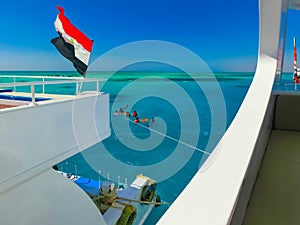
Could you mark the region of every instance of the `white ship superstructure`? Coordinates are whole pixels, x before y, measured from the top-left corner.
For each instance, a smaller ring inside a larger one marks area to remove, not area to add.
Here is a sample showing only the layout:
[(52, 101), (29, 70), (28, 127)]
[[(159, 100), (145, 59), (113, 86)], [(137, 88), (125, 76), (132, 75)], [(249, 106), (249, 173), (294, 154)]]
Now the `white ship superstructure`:
[[(0, 209), (1, 215), (0, 224), (58, 224), (105, 224), (100, 212), (87, 195), (76, 185), (53, 170), (52, 166), (88, 147), (97, 143), (110, 135), (109, 118), (109, 95), (96, 90), (74, 95), (67, 95), (35, 93), (36, 88), (46, 85), (55, 85), (67, 83), (80, 84), (84, 82), (95, 82), (96, 87), (99, 80), (75, 80), (66, 79), (53, 81), (2, 84), (0, 119), (1, 123), (0, 180)], [(14, 92), (15, 87), (27, 86), (31, 89), (30, 93)], [(101, 115), (95, 124), (95, 114)], [(7, 92), (10, 87), (11, 91)]]
[[(234, 120), (212, 153), (187, 186), (157, 224), (203, 224), (207, 225), (246, 224), (259, 224), (254, 221), (249, 221), (249, 217), (268, 219), (267, 215), (271, 214), (273, 218), (280, 216), (286, 216), (284, 221), (300, 221), (297, 217), (298, 211), (293, 214), (283, 214), (289, 210), (289, 206), (298, 209), (300, 204), (292, 205), (288, 203), (282, 206), (281, 214), (275, 214), (271, 207), (261, 207), (260, 198), (254, 195), (259, 185), (254, 185), (257, 179), (261, 184), (262, 175), (257, 176), (262, 164), (263, 170), (268, 154), (273, 152), (274, 141), (279, 141), (285, 136), (289, 138), (297, 136), (300, 131), (299, 119), (295, 120), (293, 115), (300, 111), (300, 96), (297, 92), (285, 93), (273, 91), (275, 76), (282, 73), (282, 63), (284, 51), (284, 42), (286, 30), (285, 20), (289, 9), (300, 9), (300, 0), (260, 0), (259, 4), (260, 28), (257, 68), (253, 81), (245, 98)], [(74, 225), (91, 224), (106, 224), (99, 211), (86, 194), (77, 186), (56, 172), (51, 169), (53, 165), (102, 140), (110, 135), (109, 120), (108, 94), (100, 93), (96, 90), (82, 95), (60, 97), (31, 94), (31, 100), (28, 104), (20, 103), (15, 100), (15, 105), (0, 103), (4, 107), (0, 111), (1, 130), (0, 173), (0, 224), (21, 224), (40, 225), (49, 220), (49, 224), (70, 224)], [(94, 115), (95, 110), (102, 118), (97, 125), (81, 115)], [(91, 133), (80, 135), (73, 130), (90, 130)], [(298, 197), (297, 193), (293, 192), (294, 188), (286, 188), (290, 195)], [(35, 102), (35, 97), (50, 98), (50, 100)], [(299, 143), (294, 140), (287, 149), (293, 149)], [(74, 121), (74, 100), (77, 108), (75, 118), (83, 118)], [(298, 186), (297, 179), (286, 186)], [(252, 209), (262, 208), (261, 214), (256, 214)], [(282, 224), (281, 220), (274, 219), (271, 224)], [(297, 171), (297, 163), (292, 163), (296, 168), (292, 171)], [(276, 147), (281, 145), (276, 142)]]

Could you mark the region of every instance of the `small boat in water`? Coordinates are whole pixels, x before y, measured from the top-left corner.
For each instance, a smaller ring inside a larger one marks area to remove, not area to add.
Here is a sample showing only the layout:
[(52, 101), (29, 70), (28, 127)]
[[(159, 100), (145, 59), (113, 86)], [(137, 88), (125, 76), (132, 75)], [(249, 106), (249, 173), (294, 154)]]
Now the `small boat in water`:
[(66, 177), (76, 183), (80, 188), (86, 192), (96, 205), (99, 210), (102, 214), (107, 225), (120, 225), (143, 224), (150, 214), (153, 208), (165, 203), (161, 201), (160, 197), (156, 192), (156, 188), (157, 184), (156, 181), (148, 177), (141, 175), (137, 175), (135, 180), (129, 185), (121, 183), (116, 183), (112, 181), (98, 181), (88, 178), (62, 172), (61, 173)]

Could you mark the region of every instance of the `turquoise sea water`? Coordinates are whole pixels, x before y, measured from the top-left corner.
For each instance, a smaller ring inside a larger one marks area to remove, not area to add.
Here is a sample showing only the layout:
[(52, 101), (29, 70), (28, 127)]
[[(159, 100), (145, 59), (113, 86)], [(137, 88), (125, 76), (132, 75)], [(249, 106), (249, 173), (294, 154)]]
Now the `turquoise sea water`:
[[(172, 203), (188, 183), (207, 157), (232, 121), (252, 81), (253, 73), (217, 73), (213, 76), (209, 74), (201, 74), (191, 77), (183, 73), (149, 72), (118, 72), (109, 77), (105, 72), (92, 72), (86, 76), (109, 79), (101, 84), (102, 91), (110, 93), (111, 127), (112, 131), (111, 136), (102, 142), (66, 160), (69, 165), (77, 165), (78, 174), (98, 180), (101, 169), (101, 179), (106, 179), (109, 172), (111, 179), (117, 180), (117, 174), (128, 179), (131, 183), (139, 171), (143, 171), (143, 174), (158, 181), (158, 192), (162, 200)], [(140, 118), (156, 119), (154, 123), (141, 123), (137, 125), (132, 122), (133, 118), (126, 118), (122, 115), (115, 116), (114, 112), (121, 108), (130, 112), (136, 110)], [(78, 75), (73, 72), (1, 72), (0, 75), (70, 76)], [(167, 209), (169, 205), (164, 205), (154, 209), (146, 224), (155, 224)], [(75, 94), (74, 84), (63, 84), (59, 89), (65, 94)], [(122, 164), (122, 171), (117, 167), (109, 168), (111, 159)], [(54, 93), (58, 92), (58, 87), (46, 87), (46, 91)], [(11, 82), (6, 79), (0, 77), (0, 82)], [(73, 171), (74, 167), (69, 166), (64, 169)], [(17, 78), (23, 81), (27, 79)]]
[(293, 73), (284, 73), (281, 75), (281, 79), (279, 80), (276, 79), (274, 83), (273, 90), (280, 91), (294, 92), (294, 91), (298, 92), (300, 89), (299, 83), (295, 85), (293, 78)]

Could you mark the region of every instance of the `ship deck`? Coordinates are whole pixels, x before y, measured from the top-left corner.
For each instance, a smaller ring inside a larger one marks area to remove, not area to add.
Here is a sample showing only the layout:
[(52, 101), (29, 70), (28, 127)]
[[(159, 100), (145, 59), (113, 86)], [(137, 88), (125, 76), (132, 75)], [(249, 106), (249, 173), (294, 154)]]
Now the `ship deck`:
[(298, 225), (300, 220), (300, 139), (299, 120), (295, 116), (300, 110), (299, 104), (300, 100), (300, 95), (295, 96), (280, 96), (276, 104), (274, 126), (271, 132), (269, 140), (251, 197), (248, 206), (244, 219), (243, 225), (269, 225), (267, 224), (278, 225), (286, 224), (293, 225)]

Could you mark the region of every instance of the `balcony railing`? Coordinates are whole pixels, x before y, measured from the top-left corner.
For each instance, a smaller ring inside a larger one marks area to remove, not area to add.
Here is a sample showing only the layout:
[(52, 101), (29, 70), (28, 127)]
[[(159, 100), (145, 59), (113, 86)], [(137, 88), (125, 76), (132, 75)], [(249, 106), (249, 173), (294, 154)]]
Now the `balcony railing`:
[[(17, 87), (28, 87), (31, 89), (28, 91), (21, 91), (23, 92), (27, 92), (31, 93), (31, 101), (34, 105), (36, 102), (36, 93), (46, 94), (46, 85), (74, 84), (75, 86), (75, 94), (76, 96), (80, 94), (82, 92), (83, 88), (82, 88), (84, 84), (94, 84), (89, 86), (89, 87), (84, 89), (84, 91), (92, 91), (99, 92), (100, 84), (101, 82), (105, 82), (106, 80), (105, 79), (85, 78), (84, 79), (80, 77), (62, 77), (40, 76), (22, 76), (6, 75), (2, 75), (1, 78), (9, 78), (13, 80), (13, 82), (5, 83), (0, 83), (0, 89), (7, 88), (11, 88), (13, 89), (3, 90), (1, 91), (3, 92), (7, 91), (8, 92), (14, 91), (12, 92), (17, 92)], [(17, 82), (17, 78), (27, 79), (25, 80), (27, 81)], [(41, 79), (41, 81), (28, 81), (31, 79)], [(38, 86), (43, 88), (40, 92), (36, 90)]]

